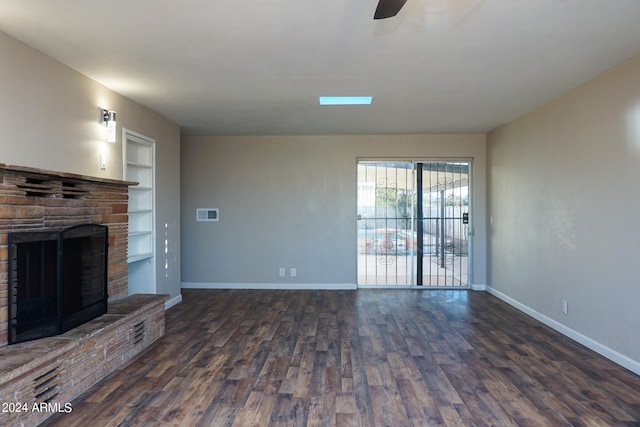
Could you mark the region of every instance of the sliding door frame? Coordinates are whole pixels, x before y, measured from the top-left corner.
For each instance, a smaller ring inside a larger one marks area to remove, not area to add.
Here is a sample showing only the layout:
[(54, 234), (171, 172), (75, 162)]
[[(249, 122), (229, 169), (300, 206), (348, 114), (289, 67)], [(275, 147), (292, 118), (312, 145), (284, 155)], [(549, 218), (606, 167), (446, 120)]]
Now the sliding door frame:
[[(359, 249), (356, 250), (356, 283), (359, 288), (405, 288), (428, 289), (471, 289), (473, 266), (474, 211), (473, 158), (467, 157), (450, 157), (434, 158), (430, 157), (424, 158), (420, 157), (410, 158), (377, 158), (364, 157), (356, 159), (356, 182), (360, 184), (358, 176), (359, 166), (363, 163), (369, 162), (376, 163), (412, 163), (414, 201), (411, 205), (411, 229), (415, 234), (416, 253), (411, 256), (411, 269), (413, 273), (407, 283), (397, 284), (381, 284), (361, 283), (360, 266), (360, 256)], [(424, 218), (423, 205), (423, 191), (417, 191), (422, 185), (422, 166), (426, 163), (464, 163), (468, 165), (468, 206), (467, 253), (466, 284), (458, 286), (448, 285), (443, 286), (435, 285), (423, 286), (423, 263), (417, 260), (423, 258), (424, 242), (424, 225), (420, 218)], [(361, 219), (358, 210), (360, 201), (356, 201), (356, 234), (359, 235), (358, 221)], [(360, 246), (358, 241), (356, 247)]]

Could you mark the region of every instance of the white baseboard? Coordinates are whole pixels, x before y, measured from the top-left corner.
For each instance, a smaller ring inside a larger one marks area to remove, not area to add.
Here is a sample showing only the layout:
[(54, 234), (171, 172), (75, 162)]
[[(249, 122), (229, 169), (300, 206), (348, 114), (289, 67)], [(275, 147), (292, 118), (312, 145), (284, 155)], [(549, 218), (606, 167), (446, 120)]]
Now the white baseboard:
[(470, 288), (474, 291), (486, 291), (487, 289), (487, 285), (485, 284), (471, 284)]
[(177, 296), (170, 299), (165, 302), (165, 310), (167, 310), (182, 301), (182, 296), (181, 294)]
[(536, 319), (546, 325), (594, 351), (640, 376), (640, 362), (632, 359), (578, 332), (547, 316), (542, 314), (531, 308), (496, 290), (487, 285), (486, 291), (512, 306)]
[(227, 289), (282, 290), (356, 290), (358, 285), (347, 283), (297, 283), (218, 283), (196, 282), (182, 282), (182, 288), (189, 289)]

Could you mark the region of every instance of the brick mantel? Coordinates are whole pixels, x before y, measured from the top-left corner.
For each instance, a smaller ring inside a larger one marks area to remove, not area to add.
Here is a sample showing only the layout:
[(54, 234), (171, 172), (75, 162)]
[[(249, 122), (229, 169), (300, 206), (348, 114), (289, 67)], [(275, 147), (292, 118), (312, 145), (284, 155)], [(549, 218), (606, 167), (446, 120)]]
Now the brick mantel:
[(8, 253), (8, 233), (21, 231), (28, 232), (67, 228), (75, 225), (95, 223), (106, 225), (109, 229), (108, 286), (109, 302), (126, 297), (128, 293), (127, 270), (128, 186), (138, 184), (133, 182), (93, 177), (63, 172), (58, 172), (28, 167), (7, 165), (0, 163), (0, 346), (7, 345), (7, 315), (8, 281), (7, 261)]

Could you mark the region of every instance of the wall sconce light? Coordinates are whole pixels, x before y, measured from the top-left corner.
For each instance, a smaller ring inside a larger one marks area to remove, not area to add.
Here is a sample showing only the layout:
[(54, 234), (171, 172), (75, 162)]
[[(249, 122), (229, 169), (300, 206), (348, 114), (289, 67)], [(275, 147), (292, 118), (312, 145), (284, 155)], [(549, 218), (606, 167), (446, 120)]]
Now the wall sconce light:
[(107, 142), (116, 142), (116, 112), (100, 108), (100, 123), (105, 125), (107, 129), (106, 136)]

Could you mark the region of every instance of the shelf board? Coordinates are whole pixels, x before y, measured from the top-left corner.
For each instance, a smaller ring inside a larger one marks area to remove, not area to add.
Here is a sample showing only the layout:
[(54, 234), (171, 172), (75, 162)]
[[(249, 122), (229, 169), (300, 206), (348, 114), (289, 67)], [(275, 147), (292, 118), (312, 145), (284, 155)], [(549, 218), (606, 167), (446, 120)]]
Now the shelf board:
[(134, 237), (148, 235), (152, 235), (152, 231), (146, 230), (141, 230), (139, 231), (129, 231), (128, 236), (130, 237)]
[(130, 263), (143, 260), (145, 259), (149, 259), (153, 257), (153, 253), (143, 253), (139, 254), (134, 254), (128, 257), (127, 262)]
[(152, 167), (152, 165), (144, 163), (135, 162), (131, 161), (127, 161), (127, 165), (134, 167), (147, 169), (151, 169)]

